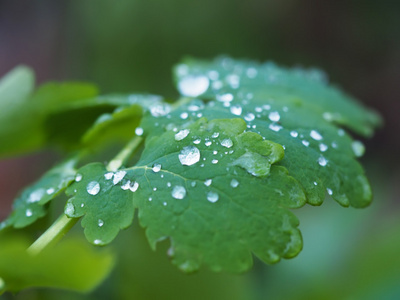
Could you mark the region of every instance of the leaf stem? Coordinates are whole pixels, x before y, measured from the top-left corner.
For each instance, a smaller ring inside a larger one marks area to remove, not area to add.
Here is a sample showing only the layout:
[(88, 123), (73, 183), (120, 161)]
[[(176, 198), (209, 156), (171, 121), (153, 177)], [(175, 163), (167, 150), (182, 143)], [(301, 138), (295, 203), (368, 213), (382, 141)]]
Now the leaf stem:
[(44, 249), (50, 245), (55, 243), (65, 235), (77, 222), (80, 218), (70, 218), (63, 214), (34, 242), (26, 251), (32, 255), (36, 255), (40, 253)]
[(139, 136), (135, 136), (121, 151), (121, 152), (116, 155), (109, 163), (107, 166), (107, 169), (114, 172), (118, 170), (126, 161), (130, 156), (138, 147), (142, 142), (143, 138)]

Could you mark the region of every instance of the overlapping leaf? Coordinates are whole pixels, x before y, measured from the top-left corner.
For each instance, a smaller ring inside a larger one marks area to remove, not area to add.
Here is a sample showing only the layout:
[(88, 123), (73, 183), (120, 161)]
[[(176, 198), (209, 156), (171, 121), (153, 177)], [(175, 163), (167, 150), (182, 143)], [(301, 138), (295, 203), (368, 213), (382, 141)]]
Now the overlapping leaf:
[(147, 228), (147, 237), (154, 248), (157, 242), (170, 236), (171, 242), (170, 254), (174, 261), (182, 270), (191, 271), (198, 269), (203, 262), (214, 270), (244, 271), (252, 265), (251, 251), (268, 263), (276, 262), (282, 257), (293, 257), (301, 250), (301, 236), (297, 228), (298, 220), (286, 209), (303, 206), (305, 199), (303, 192), (296, 180), (289, 176), (285, 168), (273, 165), (283, 157), (283, 150), (280, 145), (264, 140), (257, 133), (245, 132), (246, 123), (241, 119), (207, 121), (203, 119), (176, 133), (171, 131), (148, 140), (140, 161), (134, 167), (120, 170), (115, 173), (107, 172), (104, 167), (97, 164), (88, 166), (79, 171), (83, 180), (70, 186), (69, 191), (77, 190), (66, 208), (67, 214), (72, 217), (85, 215), (82, 221), (87, 238), (96, 244), (108, 243), (120, 228), (124, 228), (132, 221), (134, 204), (139, 210), (139, 218), (142, 225)]

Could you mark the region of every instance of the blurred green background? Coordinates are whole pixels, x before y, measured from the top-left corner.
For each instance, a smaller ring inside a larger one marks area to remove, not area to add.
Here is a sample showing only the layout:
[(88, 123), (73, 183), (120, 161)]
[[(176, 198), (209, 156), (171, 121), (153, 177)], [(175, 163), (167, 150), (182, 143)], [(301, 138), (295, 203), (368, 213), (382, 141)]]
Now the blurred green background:
[[(400, 2), (385, 0), (346, 1), (290, 0), (273, 1), (253, 0), (188, 1), (180, 0), (123, 0), (49, 1), (0, 0), (0, 77), (20, 63), (33, 67), (37, 73), (39, 83), (49, 80), (85, 80), (98, 84), (102, 92), (150, 92), (174, 98), (177, 94), (172, 82), (171, 67), (186, 55), (210, 59), (223, 53), (238, 58), (249, 58), (262, 61), (271, 60), (286, 66), (316, 66), (325, 70), (332, 81), (367, 105), (381, 112), (385, 120), (385, 127), (377, 132), (373, 139), (364, 141), (368, 150), (362, 160), (375, 192), (375, 200), (372, 206), (364, 210), (344, 209), (329, 199), (320, 208), (306, 207), (294, 213), (300, 218), (305, 245), (303, 251), (297, 258), (272, 266), (264, 266), (257, 261), (253, 270), (246, 275), (212, 274), (206, 271), (190, 276), (181, 274), (171, 266), (165, 254), (166, 243), (155, 253), (151, 252), (137, 225), (123, 233), (112, 246), (119, 256), (117, 266), (105, 284), (91, 294), (83, 295), (67, 292), (32, 289), (17, 295), (16, 299), (400, 299), (400, 159), (400, 117)], [(34, 180), (55, 161), (57, 154), (46, 152), (0, 162), (0, 220), (8, 216), (12, 200), (21, 188)], [(11, 295), (5, 295), (0, 298), (13, 299)]]

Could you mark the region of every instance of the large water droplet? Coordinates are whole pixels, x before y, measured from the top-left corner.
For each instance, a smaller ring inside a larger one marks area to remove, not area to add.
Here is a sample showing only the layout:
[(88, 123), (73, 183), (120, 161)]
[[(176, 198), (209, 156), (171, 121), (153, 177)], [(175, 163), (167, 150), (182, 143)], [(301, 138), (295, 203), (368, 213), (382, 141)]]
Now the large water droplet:
[(310, 135), (312, 139), (313, 137), (313, 139), (318, 141), (323, 139), (322, 135), (318, 132), (315, 130), (311, 130)]
[(100, 185), (99, 183), (95, 181), (92, 181), (87, 185), (87, 189), (86, 187), (88, 193), (92, 195), (97, 195), (99, 193), (100, 189)]
[[(36, 190), (30, 194), (27, 200), (27, 202), (32, 203), (40, 201), (44, 194), (45, 194), (45, 190), (42, 188)], [(53, 191), (54, 193), (54, 188)]]
[(197, 147), (192, 146), (188, 146), (183, 148), (178, 156), (180, 161), (182, 165), (188, 165), (188, 166), (192, 165), (196, 163), (200, 160), (200, 152)]
[(225, 139), (221, 141), (221, 145), (227, 148), (231, 148), (233, 145), (233, 143), (231, 139), (227, 138), (228, 139)]
[(219, 198), (219, 195), (216, 193), (211, 191), (209, 192), (208, 192), (207, 196), (207, 200), (213, 203), (217, 202)]
[(176, 141), (180, 141), (187, 137), (189, 135), (190, 131), (189, 129), (183, 129), (185, 130), (180, 130), (179, 132), (175, 134), (175, 139)]
[(73, 204), (69, 202), (67, 202), (67, 203), (64, 210), (65, 214), (69, 216), (73, 216), (75, 212), (75, 208)]
[(123, 170), (119, 171), (118, 171), (114, 174), (113, 183), (115, 185), (121, 181), (124, 177), (126, 175), (126, 171), (121, 171)]
[(183, 199), (186, 195), (186, 189), (182, 186), (178, 185), (174, 187), (171, 193), (172, 197), (176, 199)]
[(274, 112), (270, 112), (268, 116), (269, 119), (274, 122), (278, 122), (280, 120), (280, 116), (279, 112), (275, 111)]
[(209, 80), (206, 76), (202, 75), (196, 76), (191, 75), (193, 76), (187, 76), (180, 80), (178, 84), (178, 88), (181, 94), (185, 96), (192, 97), (196, 97), (206, 92), (209, 86)]

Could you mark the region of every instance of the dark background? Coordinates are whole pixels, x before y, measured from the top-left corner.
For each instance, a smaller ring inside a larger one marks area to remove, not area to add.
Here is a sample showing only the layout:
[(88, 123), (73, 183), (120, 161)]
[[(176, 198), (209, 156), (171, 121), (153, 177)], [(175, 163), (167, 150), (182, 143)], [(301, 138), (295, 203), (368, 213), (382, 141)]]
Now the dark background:
[[(82, 80), (96, 82), (103, 93), (114, 92), (151, 92), (173, 97), (178, 96), (172, 84), (171, 67), (186, 55), (209, 58), (222, 54), (227, 54), (236, 58), (249, 58), (262, 61), (272, 60), (282, 65), (316, 66), (326, 71), (332, 82), (382, 114), (385, 124), (371, 140), (363, 140), (367, 148), (366, 154), (362, 159), (377, 195), (374, 200), (384, 204), (384, 212), (399, 208), (400, 176), (400, 120), (400, 2), (387, 0), (344, 1), (332, 0), (287, 0), (273, 1), (251, 0), (207, 0), (199, 1), (177, 0), (140, 0), (30, 1), (10, 1), (0, 0), (0, 77), (18, 64), (27, 64), (36, 70), (38, 83), (50, 80)], [(8, 215), (12, 200), (21, 188), (35, 179), (58, 157), (50, 151), (0, 162), (0, 220)]]

